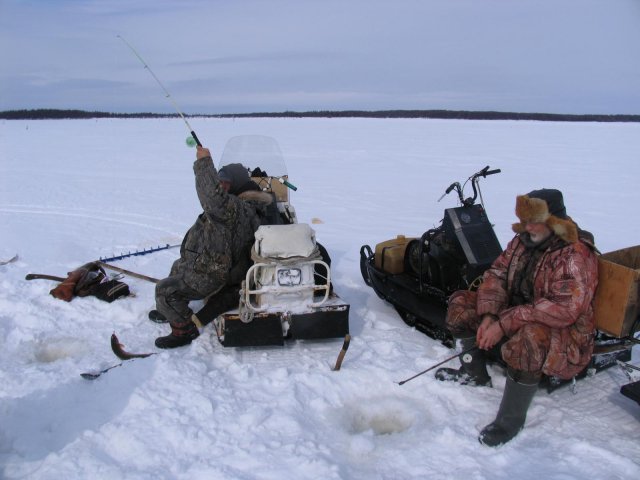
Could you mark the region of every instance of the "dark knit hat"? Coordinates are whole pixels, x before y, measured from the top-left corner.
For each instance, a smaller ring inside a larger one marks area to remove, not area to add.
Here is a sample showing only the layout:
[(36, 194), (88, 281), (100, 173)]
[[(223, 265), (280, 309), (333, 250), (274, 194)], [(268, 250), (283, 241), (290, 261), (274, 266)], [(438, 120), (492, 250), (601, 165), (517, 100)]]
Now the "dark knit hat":
[(542, 188), (544, 189), (535, 190), (530, 192), (526, 195), (530, 198), (538, 198), (544, 200), (547, 204), (548, 210), (550, 214), (559, 218), (564, 219), (568, 218), (565, 205), (563, 200), (563, 196), (562, 192), (556, 189), (550, 189)]
[(236, 194), (246, 183), (250, 181), (249, 171), (240, 163), (232, 163), (224, 166), (219, 170), (218, 174), (219, 180), (229, 182), (231, 185), (229, 193)]
[(517, 196), (515, 213), (522, 223), (512, 224), (513, 231), (520, 234), (526, 232), (526, 223), (545, 223), (554, 233), (567, 242), (572, 243), (578, 240), (577, 226), (567, 215), (561, 191), (554, 189), (541, 189), (532, 191), (525, 195)]

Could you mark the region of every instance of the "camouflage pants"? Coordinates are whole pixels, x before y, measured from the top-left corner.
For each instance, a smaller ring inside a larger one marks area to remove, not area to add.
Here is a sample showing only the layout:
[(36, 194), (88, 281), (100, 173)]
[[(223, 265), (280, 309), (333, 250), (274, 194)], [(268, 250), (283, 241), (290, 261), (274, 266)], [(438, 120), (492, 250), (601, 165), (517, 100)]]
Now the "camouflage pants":
[(173, 275), (157, 282), (155, 291), (156, 307), (159, 312), (165, 316), (174, 330), (184, 330), (190, 326), (193, 311), (189, 306), (190, 300), (198, 300), (202, 299), (206, 296), (190, 287), (185, 283), (181, 276)]
[[(511, 337), (506, 339), (501, 347), (500, 352), (503, 360), (510, 367), (516, 370), (537, 374), (542, 372), (551, 345), (551, 329), (543, 325), (532, 323), (524, 326)], [(477, 293), (470, 291), (457, 291), (450, 297), (446, 321), (446, 325), (453, 335), (460, 338), (471, 336), (475, 334), (481, 322), (481, 318), (476, 314)]]

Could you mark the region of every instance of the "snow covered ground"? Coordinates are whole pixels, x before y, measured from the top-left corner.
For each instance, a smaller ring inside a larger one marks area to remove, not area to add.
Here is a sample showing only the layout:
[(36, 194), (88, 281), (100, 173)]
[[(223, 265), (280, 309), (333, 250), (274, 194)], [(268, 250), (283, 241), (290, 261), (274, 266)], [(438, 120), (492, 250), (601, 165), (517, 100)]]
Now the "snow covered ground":
[[(626, 124), (354, 119), (193, 119), (190, 123), (217, 160), (228, 137), (244, 134), (270, 135), (280, 141), (292, 182), (300, 188), (291, 196), (301, 222), (323, 221), (312, 226), (332, 257), (335, 288), (351, 306), (351, 347), (339, 372), (331, 371), (342, 341), (296, 342), (283, 348), (237, 349), (221, 347), (209, 325), (191, 346), (128, 362), (91, 382), (78, 374), (118, 364), (108, 344), (114, 330), (128, 351), (154, 351), (153, 340), (169, 330), (146, 319), (153, 305), (153, 284), (132, 278), (125, 279), (137, 296), (108, 304), (93, 298), (78, 298), (67, 304), (48, 295), (52, 281), (24, 281), (27, 272), (60, 275), (96, 258), (180, 241), (200, 210), (194, 189), (192, 167), (195, 151), (185, 146), (186, 128), (180, 120), (3, 121), (0, 125), (0, 261), (19, 253), (19, 261), (0, 267), (0, 477), (39, 479), (419, 479), (471, 478), (476, 479), (631, 479), (640, 476), (640, 406), (618, 393), (627, 379), (617, 367), (579, 382), (576, 395), (567, 387), (549, 394), (541, 390), (534, 399), (524, 431), (509, 444), (494, 450), (477, 442), (478, 431), (494, 418), (505, 384), (501, 370), (491, 367), (494, 389), (444, 385), (428, 374), (399, 387), (396, 383), (451, 355), (452, 351), (411, 328), (363, 282), (359, 270), (359, 249), (402, 234), (417, 235), (438, 223), (444, 208), (456, 205), (453, 193), (436, 203), (446, 187), (489, 165), (503, 172), (482, 181), (485, 204), (503, 247), (511, 237), (515, 196), (543, 186), (563, 189), (570, 216), (594, 235), (603, 253), (640, 243), (640, 224), (637, 220), (640, 170), (640, 124)], [(164, 277), (179, 251), (172, 249), (113, 263), (149, 276)]]

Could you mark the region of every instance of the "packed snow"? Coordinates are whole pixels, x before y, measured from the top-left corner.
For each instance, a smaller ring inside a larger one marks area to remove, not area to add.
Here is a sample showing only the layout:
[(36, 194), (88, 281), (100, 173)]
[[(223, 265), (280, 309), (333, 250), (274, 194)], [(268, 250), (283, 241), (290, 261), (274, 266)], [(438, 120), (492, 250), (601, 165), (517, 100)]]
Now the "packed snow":
[[(343, 340), (299, 341), (273, 348), (224, 348), (208, 325), (190, 346), (159, 352), (152, 342), (169, 328), (149, 321), (146, 314), (154, 307), (154, 284), (127, 276), (125, 280), (135, 295), (109, 304), (91, 297), (64, 302), (48, 295), (55, 282), (24, 279), (27, 273), (65, 274), (88, 261), (157, 246), (178, 244), (201, 210), (195, 193), (192, 165), (196, 152), (185, 145), (187, 130), (180, 119), (51, 121), (3, 121), (0, 125), (0, 261), (18, 254), (19, 259), (0, 268), (0, 477), (8, 479), (358, 479), (601, 479), (636, 479), (640, 474), (640, 406), (618, 392), (629, 380), (618, 366), (577, 382), (576, 389), (540, 390), (534, 398), (524, 430), (509, 444), (493, 450), (478, 443), (479, 430), (494, 419), (505, 383), (503, 370), (491, 365), (494, 388), (447, 385), (426, 374), (400, 387), (397, 383), (456, 353), (410, 327), (363, 282), (359, 268), (359, 249), (403, 234), (416, 236), (439, 223), (444, 208), (457, 206), (454, 192), (437, 202), (447, 186), (489, 165), (503, 172), (481, 181), (484, 203), (503, 247), (512, 236), (515, 196), (543, 186), (563, 189), (569, 215), (593, 234), (602, 253), (640, 243), (640, 225), (636, 217), (640, 171), (640, 124), (362, 119), (193, 119), (189, 122), (217, 161), (226, 141), (235, 135), (256, 134), (277, 138), (286, 160), (290, 179), (299, 189), (290, 195), (300, 222), (312, 224), (318, 240), (330, 251), (335, 289), (350, 306), (351, 345), (340, 371), (331, 371)], [(117, 266), (158, 278), (165, 277), (179, 252), (177, 247), (113, 262)], [(79, 375), (119, 364), (108, 343), (114, 331), (129, 352), (158, 352), (149, 358), (131, 360), (90, 382)], [(631, 363), (640, 363), (637, 346)]]

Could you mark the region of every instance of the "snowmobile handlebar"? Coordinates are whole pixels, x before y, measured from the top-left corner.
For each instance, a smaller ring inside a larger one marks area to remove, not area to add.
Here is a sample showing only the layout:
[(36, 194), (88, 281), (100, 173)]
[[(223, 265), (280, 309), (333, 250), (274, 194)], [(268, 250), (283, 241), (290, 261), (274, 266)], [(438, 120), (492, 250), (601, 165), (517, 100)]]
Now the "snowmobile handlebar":
[(496, 174), (502, 171), (499, 169), (490, 170), (490, 166), (487, 165), (486, 167), (471, 176), (467, 181), (471, 181), (473, 192), (473, 196), (466, 199), (465, 200), (463, 192), (464, 188), (459, 182), (454, 182), (446, 189), (444, 194), (438, 199), (438, 202), (442, 200), (445, 196), (455, 189), (457, 193), (460, 204), (469, 206), (474, 204), (479, 192), (478, 183), (480, 177), (486, 178), (486, 176)]
[(471, 181), (474, 196), (461, 201), (461, 204), (469, 206), (474, 205), (477, 198), (479, 192), (479, 188), (478, 183), (480, 177), (486, 178), (486, 176), (496, 174), (502, 171), (499, 169), (489, 170), (490, 167), (488, 165), (480, 171), (476, 173), (469, 178)]
[(455, 188), (459, 198), (462, 203), (463, 199), (462, 192), (462, 187), (459, 182), (454, 182), (446, 189), (444, 194), (438, 199), (438, 203), (439, 202), (448, 194)]
[(458, 191), (461, 190), (461, 187), (459, 182), (455, 182), (452, 184), (446, 189), (445, 194), (446, 194), (450, 193), (455, 187)]
[(472, 179), (475, 179), (480, 176), (484, 177), (495, 174), (499, 173), (502, 171), (499, 169), (489, 170), (489, 166), (484, 167), (481, 171), (477, 173), (472, 176)]

